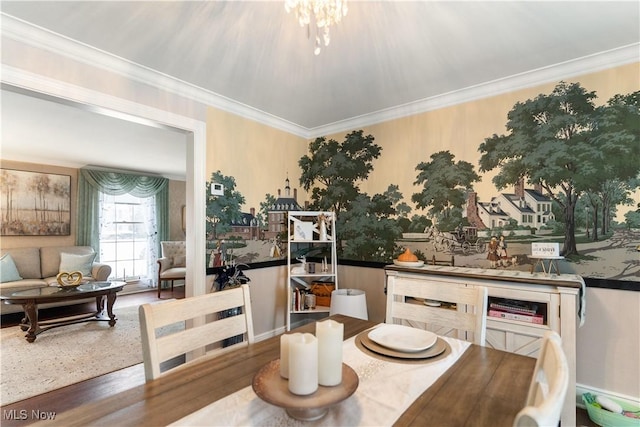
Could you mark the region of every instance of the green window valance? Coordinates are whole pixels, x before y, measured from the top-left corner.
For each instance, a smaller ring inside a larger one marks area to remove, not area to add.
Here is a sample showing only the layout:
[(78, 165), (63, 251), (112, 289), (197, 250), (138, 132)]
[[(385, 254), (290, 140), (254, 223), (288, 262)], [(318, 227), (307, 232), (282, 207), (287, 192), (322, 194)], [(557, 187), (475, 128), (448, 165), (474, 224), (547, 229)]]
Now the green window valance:
[(141, 199), (155, 196), (156, 208), (157, 234), (157, 242), (168, 239), (169, 233), (169, 182), (168, 178), (132, 174), (101, 170), (81, 168), (78, 178), (78, 207), (76, 244), (92, 246), (99, 255), (99, 193), (114, 195), (130, 194)]
[(144, 198), (153, 196), (165, 189), (168, 184), (168, 179), (161, 177), (156, 177), (90, 169), (81, 169), (80, 172), (88, 184), (103, 193), (111, 195), (115, 195), (130, 194), (136, 197)]

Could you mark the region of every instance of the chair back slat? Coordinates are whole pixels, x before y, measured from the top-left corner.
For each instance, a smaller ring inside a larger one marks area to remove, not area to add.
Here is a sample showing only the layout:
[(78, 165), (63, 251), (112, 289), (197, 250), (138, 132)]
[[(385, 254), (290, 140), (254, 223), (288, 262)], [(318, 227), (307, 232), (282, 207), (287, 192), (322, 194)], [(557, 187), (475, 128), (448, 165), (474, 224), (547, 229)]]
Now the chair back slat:
[(560, 335), (553, 331), (546, 331), (532, 378), (525, 406), (517, 415), (513, 423), (514, 427), (543, 426), (558, 426), (564, 402), (568, 389), (569, 379), (569, 371), (567, 359), (562, 347)]
[[(158, 356), (161, 361), (165, 361), (186, 353), (199, 349), (203, 347), (203, 336), (207, 337), (205, 345), (208, 345), (219, 342), (227, 338), (243, 335), (247, 334), (247, 328), (245, 317), (241, 315), (229, 317), (187, 329), (183, 332), (178, 334), (176, 333), (157, 338)], [(247, 338), (243, 336), (244, 340), (241, 345), (245, 345), (249, 342)]]
[[(158, 328), (178, 322), (195, 318), (212, 313), (243, 306), (245, 303), (243, 293), (236, 290), (240, 288), (236, 288), (223, 291), (211, 293), (195, 297), (167, 301), (155, 305), (153, 310), (154, 318), (154, 326)], [(188, 303), (184, 302), (188, 299)]]
[[(387, 284), (387, 300), (386, 323), (404, 324), (415, 327), (422, 327), (440, 334), (450, 331), (456, 332), (454, 336), (471, 341), (484, 346), (486, 339), (487, 288), (478, 286), (467, 286), (455, 283), (447, 284), (437, 283), (426, 283), (421, 280), (404, 279), (397, 281), (395, 277), (389, 277)], [(431, 307), (423, 304), (421, 300), (431, 300), (454, 304), (456, 308)]]
[[(241, 335), (243, 339), (238, 345), (247, 345), (254, 341), (253, 323), (251, 309), (249, 286), (245, 284), (237, 288), (181, 299), (141, 305), (139, 309), (145, 374), (147, 381), (156, 378), (162, 374), (160, 367), (162, 363), (181, 355), (188, 355), (191, 362), (193, 354), (204, 354), (212, 348), (221, 348), (221, 341)], [(240, 314), (235, 315), (227, 310), (239, 308)]]

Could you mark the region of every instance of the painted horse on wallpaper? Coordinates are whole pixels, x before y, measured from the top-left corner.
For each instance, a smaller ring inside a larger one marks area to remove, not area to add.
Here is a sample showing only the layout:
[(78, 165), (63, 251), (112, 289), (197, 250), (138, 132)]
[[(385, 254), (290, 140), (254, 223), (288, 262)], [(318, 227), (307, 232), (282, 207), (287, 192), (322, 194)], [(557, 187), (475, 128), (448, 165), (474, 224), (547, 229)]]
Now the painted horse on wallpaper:
[(448, 239), (456, 239), (452, 233), (440, 231), (436, 226), (433, 225), (425, 228), (424, 233), (426, 233), (428, 239), (431, 239), (433, 243), (433, 247), (436, 252), (440, 252), (443, 251), (449, 247)]

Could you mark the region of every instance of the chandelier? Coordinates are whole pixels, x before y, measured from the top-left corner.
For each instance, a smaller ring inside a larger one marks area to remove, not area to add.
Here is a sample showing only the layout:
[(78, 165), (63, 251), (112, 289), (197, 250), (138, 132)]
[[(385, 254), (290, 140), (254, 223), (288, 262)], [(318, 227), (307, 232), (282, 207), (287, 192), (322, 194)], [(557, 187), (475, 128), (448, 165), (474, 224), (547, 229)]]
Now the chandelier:
[(346, 0), (285, 0), (285, 9), (287, 13), (294, 11), (301, 27), (307, 26), (308, 37), (311, 37), (311, 26), (314, 22), (316, 31), (315, 40), (314, 55), (320, 55), (322, 44), (327, 47), (330, 42), (330, 27), (341, 22), (342, 17), (347, 15), (348, 10)]

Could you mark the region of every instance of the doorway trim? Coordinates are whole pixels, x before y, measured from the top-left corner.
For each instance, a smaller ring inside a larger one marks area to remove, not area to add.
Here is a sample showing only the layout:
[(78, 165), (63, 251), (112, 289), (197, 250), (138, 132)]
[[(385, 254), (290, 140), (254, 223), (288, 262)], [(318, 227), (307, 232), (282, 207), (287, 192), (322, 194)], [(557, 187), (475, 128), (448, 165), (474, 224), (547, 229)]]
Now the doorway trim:
[(143, 120), (160, 127), (167, 126), (185, 133), (187, 154), (186, 187), (186, 232), (187, 254), (186, 296), (200, 295), (206, 293), (206, 232), (205, 228), (206, 160), (206, 123), (193, 118), (180, 115), (131, 101), (22, 70), (3, 64), (1, 72), (2, 83), (27, 91), (59, 99), (65, 104), (73, 103), (98, 113), (109, 114), (116, 113), (125, 120), (128, 116), (134, 121)]

